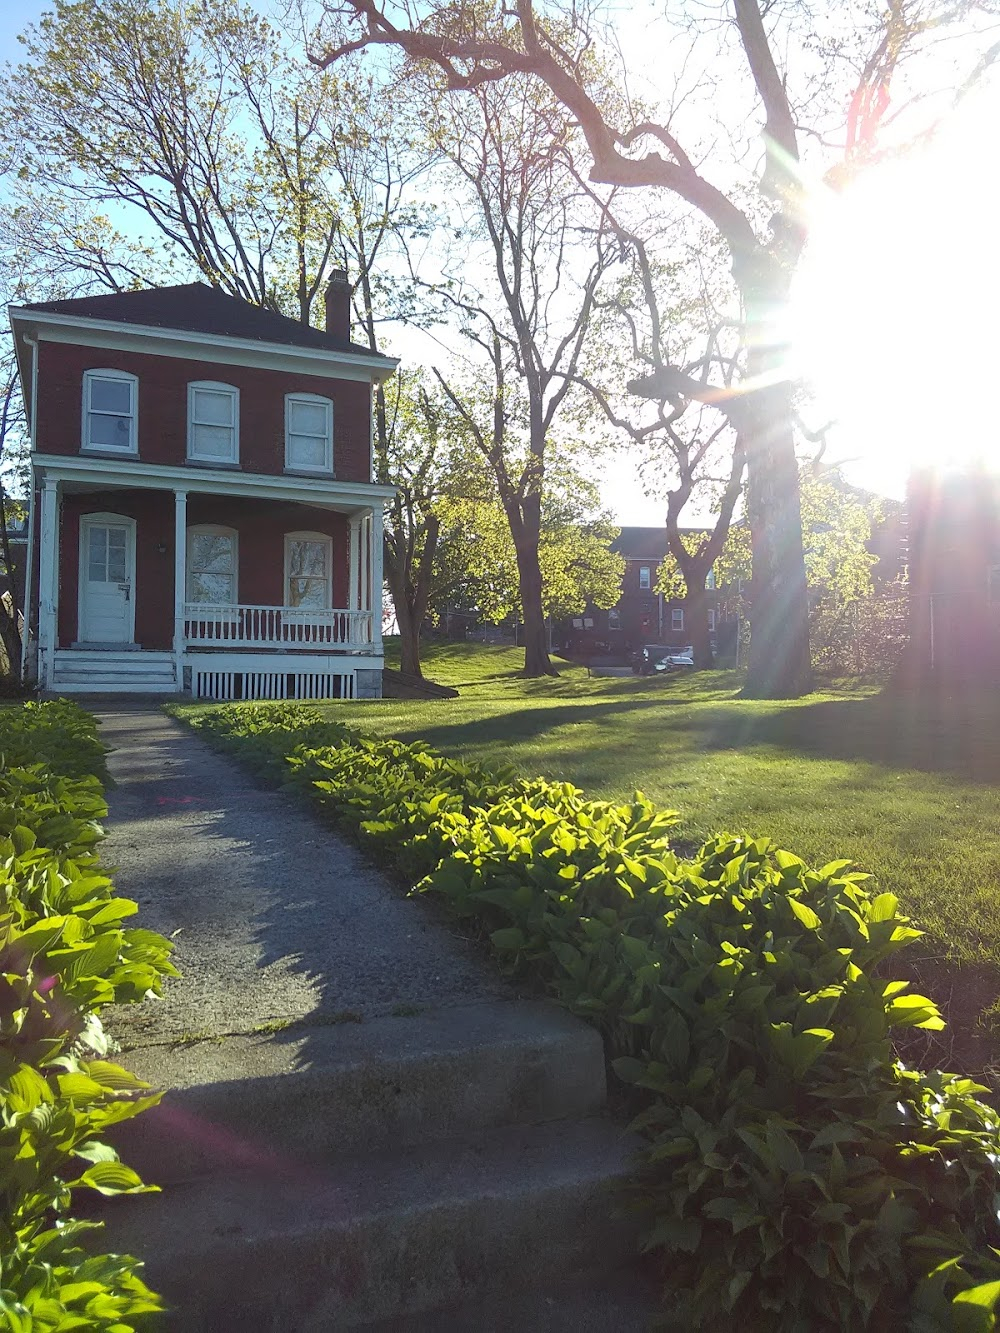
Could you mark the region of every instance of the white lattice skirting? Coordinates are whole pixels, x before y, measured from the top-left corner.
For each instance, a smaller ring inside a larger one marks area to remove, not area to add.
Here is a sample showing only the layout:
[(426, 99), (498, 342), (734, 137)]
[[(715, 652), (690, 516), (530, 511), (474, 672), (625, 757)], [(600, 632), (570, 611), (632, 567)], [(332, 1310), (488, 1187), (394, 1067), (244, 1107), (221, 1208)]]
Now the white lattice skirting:
[(338, 672), (328, 671), (317, 672), (297, 671), (283, 672), (193, 669), (192, 674), (192, 693), (195, 698), (227, 701), (238, 700), (323, 699), (335, 698), (346, 699), (355, 698), (355, 673), (351, 671)]

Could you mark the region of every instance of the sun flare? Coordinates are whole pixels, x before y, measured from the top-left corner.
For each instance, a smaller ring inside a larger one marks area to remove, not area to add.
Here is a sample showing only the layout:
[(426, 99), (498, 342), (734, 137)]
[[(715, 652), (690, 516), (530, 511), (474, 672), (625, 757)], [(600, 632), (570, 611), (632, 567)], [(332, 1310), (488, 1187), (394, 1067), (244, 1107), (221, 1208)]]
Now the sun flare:
[(901, 494), (909, 467), (933, 461), (953, 465), (978, 459), (1000, 464), (1000, 444), (994, 395), (1000, 372), (1000, 254), (997, 220), (1000, 209), (1000, 167), (994, 132), (1000, 110), (1000, 98), (994, 96), (963, 108), (925, 150), (875, 168), (837, 195), (827, 190), (814, 206), (810, 243), (794, 286), (791, 335), (795, 368), (816, 391), (816, 412), (837, 420), (831, 453), (854, 462), (850, 472), (858, 483)]

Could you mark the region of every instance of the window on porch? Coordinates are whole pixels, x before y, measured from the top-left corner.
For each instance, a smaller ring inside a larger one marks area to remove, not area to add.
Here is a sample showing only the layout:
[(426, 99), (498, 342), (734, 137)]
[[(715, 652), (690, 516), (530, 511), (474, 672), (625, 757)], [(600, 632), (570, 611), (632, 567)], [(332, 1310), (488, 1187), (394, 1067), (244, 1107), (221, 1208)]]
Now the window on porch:
[(331, 608), (331, 593), (332, 541), (328, 535), (312, 532), (293, 532), (285, 535), (285, 603), (287, 607), (305, 610), (319, 610)]
[(187, 551), (186, 602), (221, 606), (228, 606), (237, 604), (237, 533), (231, 529), (215, 525), (196, 525), (187, 529)]
[(86, 370), (83, 379), (82, 449), (104, 450), (133, 454), (137, 453), (137, 378), (133, 375), (110, 369)]
[(237, 463), (239, 456), (238, 440), (239, 392), (234, 386), (213, 382), (193, 382), (188, 385), (188, 459), (217, 463)]

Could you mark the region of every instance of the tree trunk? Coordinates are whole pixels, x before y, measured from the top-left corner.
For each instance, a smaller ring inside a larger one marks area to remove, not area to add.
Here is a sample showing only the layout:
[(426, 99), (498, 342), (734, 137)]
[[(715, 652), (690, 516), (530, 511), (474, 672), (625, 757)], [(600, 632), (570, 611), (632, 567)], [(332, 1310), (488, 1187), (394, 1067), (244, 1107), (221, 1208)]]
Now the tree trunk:
[(693, 649), (694, 666), (696, 670), (709, 670), (715, 665), (711, 644), (708, 617), (708, 596), (705, 584), (705, 574), (687, 580), (687, 595), (685, 605), (689, 634)]
[(420, 657), (420, 624), (412, 614), (404, 598), (402, 603), (404, 615), (400, 619), (399, 608), (397, 604), (397, 622), (400, 632), (400, 648), (401, 654), (400, 669), (403, 673), (410, 674), (422, 679), (423, 675)]
[(748, 359), (749, 383), (762, 382), (766, 387), (756, 390), (747, 405), (747, 510), (752, 546), (751, 631), (748, 673), (743, 693), (752, 698), (800, 697), (811, 689), (808, 600), (802, 538), (798, 469), (794, 447), (791, 388), (787, 380), (770, 385), (774, 375), (786, 373), (773, 349), (754, 350), (752, 346)]
[(549, 658), (546, 625), (542, 602), (542, 584), (537, 541), (532, 542), (518, 542), (516, 547), (524, 634), (525, 659), (524, 674), (528, 677), (537, 677), (557, 674)]
[(385, 573), (393, 603), (400, 637), (401, 659), (401, 671), (423, 678), (420, 657), (420, 620), (414, 616), (410, 598), (407, 594), (407, 580), (406, 572), (390, 549), (387, 542), (385, 554)]
[(7, 664), (6, 679), (10, 685), (16, 686), (20, 683), (21, 675), (21, 658), (22, 644), (15, 620), (8, 615), (5, 607), (0, 606), (0, 638)]
[[(5, 605), (0, 604), (0, 637), (7, 662), (7, 680), (14, 685), (19, 684), (21, 679), (21, 664), (22, 642), (17, 622), (16, 574), (12, 561), (6, 515), (6, 494), (0, 484), (0, 553), (10, 592), (12, 614), (8, 614)], [(1, 440), (6, 430), (6, 421), (10, 395), (4, 408), (3, 430), (0, 434)], [(25, 592), (25, 615), (28, 607), (28, 588)]]

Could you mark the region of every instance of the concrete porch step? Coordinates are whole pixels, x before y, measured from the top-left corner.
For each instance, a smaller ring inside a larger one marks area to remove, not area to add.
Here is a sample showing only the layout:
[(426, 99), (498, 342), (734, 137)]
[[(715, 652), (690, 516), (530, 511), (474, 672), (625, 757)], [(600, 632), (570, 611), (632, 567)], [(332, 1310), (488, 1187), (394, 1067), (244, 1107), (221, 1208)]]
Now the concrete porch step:
[(140, 677), (97, 676), (91, 675), (67, 680), (57, 675), (46, 695), (52, 697), (61, 694), (123, 693), (168, 695), (178, 693), (178, 688), (174, 680), (148, 679)]
[(57, 650), (54, 657), (54, 663), (57, 667), (78, 664), (94, 665), (111, 664), (123, 670), (142, 670), (152, 666), (172, 666), (175, 659), (173, 653), (165, 650), (145, 650), (132, 648), (120, 649), (67, 649)]
[(637, 1265), (593, 1278), (578, 1276), (568, 1282), (552, 1283), (521, 1293), (512, 1291), (490, 1299), (364, 1326), (364, 1333), (511, 1333), (512, 1329), (519, 1333), (647, 1333), (657, 1317), (663, 1318), (662, 1291)]
[(555, 1005), (533, 1001), (505, 1000), (327, 1026), (297, 1026), (269, 1035), (228, 1037), (173, 1047), (159, 1045), (133, 1050), (123, 1057), (128, 1067), (155, 1087), (171, 1089), (163, 1104), (117, 1129), (116, 1144), (125, 1160), (148, 1178), (162, 1184), (220, 1172), (244, 1170), (261, 1161), (317, 1162), (341, 1155), (410, 1146), (515, 1123), (532, 1123), (593, 1115), (602, 1108), (606, 1096), (603, 1046), (599, 1034)]
[(496, 1129), (483, 1135), (353, 1160), (322, 1171), (290, 1168), (279, 1175), (267, 1169), (176, 1186), (161, 1194), (113, 1201), (101, 1246), (144, 1256), (149, 1280), (175, 1307), (171, 1328), (188, 1333), (319, 1333), (399, 1320), (412, 1315), (490, 1299), (575, 1275), (609, 1273), (635, 1259), (635, 1226), (618, 1211), (618, 1190), (626, 1178), (632, 1144), (615, 1125), (598, 1119)]
[(139, 671), (130, 671), (120, 670), (114, 665), (97, 665), (92, 668), (75, 665), (71, 666), (56, 666), (54, 675), (56, 680), (81, 681), (92, 679), (111, 679), (127, 681), (159, 680), (174, 679), (174, 672), (170, 666), (152, 666)]

